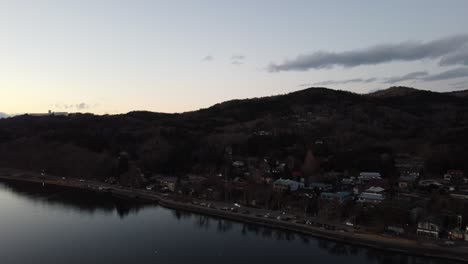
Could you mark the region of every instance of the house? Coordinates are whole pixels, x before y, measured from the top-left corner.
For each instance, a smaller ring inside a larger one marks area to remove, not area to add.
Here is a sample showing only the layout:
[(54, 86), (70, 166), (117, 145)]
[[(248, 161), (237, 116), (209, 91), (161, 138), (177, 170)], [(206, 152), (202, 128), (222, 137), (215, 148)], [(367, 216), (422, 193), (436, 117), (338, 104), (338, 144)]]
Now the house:
[(313, 182), (309, 184), (309, 188), (321, 191), (325, 191), (329, 192), (329, 191), (333, 190), (333, 185), (324, 183), (317, 182)]
[(381, 187), (377, 186), (373, 186), (371, 187), (364, 191), (368, 193), (373, 193), (377, 194), (380, 193), (384, 193), (385, 191), (385, 189)]
[(284, 191), (288, 190), (292, 191), (296, 191), (300, 188), (301, 188), (305, 187), (303, 183), (287, 179), (282, 179), (280, 178), (273, 183), (273, 188), (278, 191)]
[(464, 176), (464, 172), (461, 170), (448, 170), (446, 174), (453, 176), (451, 177), (455, 176), (459, 176), (463, 177)]
[(352, 197), (351, 193), (347, 192), (339, 192), (335, 193), (329, 192), (323, 192), (320, 194), (320, 198), (324, 200), (330, 201), (334, 201), (340, 203), (342, 203), (352, 198)]
[(436, 239), (439, 239), (439, 235), (441, 230), (440, 227), (439, 223), (433, 218), (427, 218), (426, 220), (418, 222), (416, 234), (421, 237)]
[(426, 180), (423, 180), (419, 181), (419, 186), (422, 187), (439, 188), (440, 188), (444, 185), (442, 184), (436, 180), (430, 179)]
[(232, 164), (233, 167), (240, 168), (245, 166), (245, 163), (242, 161), (234, 161)]
[(346, 185), (354, 185), (358, 182), (357, 181), (355, 177), (351, 177), (349, 178), (344, 178), (341, 180), (341, 184)]
[(397, 181), (398, 186), (400, 190), (411, 190), (414, 186), (414, 184), (417, 179), (419, 175), (419, 174), (412, 174), (405, 176), (401, 176)]
[(464, 200), (468, 200), (468, 192), (466, 191), (458, 191), (450, 193), (450, 195), (452, 198)]
[(177, 178), (178, 177), (164, 177), (159, 179), (159, 184), (164, 187), (165, 187), (172, 192), (174, 192), (176, 188)]
[(386, 232), (392, 234), (396, 235), (400, 235), (400, 236), (404, 234), (405, 232), (404, 228), (396, 226), (387, 226), (385, 229)]
[(292, 170), (291, 176), (296, 179), (301, 179), (302, 177), (302, 172), (297, 170), (293, 171)]
[(464, 176), (464, 172), (460, 170), (448, 170), (444, 177), (443, 177), (445, 181), (450, 181), (454, 178), (463, 178)]
[(424, 166), (424, 160), (423, 158), (408, 154), (398, 154), (395, 160), (395, 166), (397, 170), (400, 174), (402, 176), (407, 176), (411, 174), (419, 174), (423, 170)]
[(362, 203), (372, 203), (374, 204), (382, 202), (385, 198), (383, 194), (379, 193), (362, 192), (358, 197), (358, 198), (357, 202)]
[(361, 172), (358, 178), (362, 180), (368, 181), (371, 180), (381, 180), (382, 178), (380, 173), (378, 172)]
[(453, 229), (453, 230), (448, 232), (448, 238), (452, 240), (464, 240), (465, 238), (464, 233), (459, 229)]
[(207, 180), (207, 178), (203, 176), (195, 175), (188, 175), (188, 179), (190, 183), (195, 184), (199, 184)]

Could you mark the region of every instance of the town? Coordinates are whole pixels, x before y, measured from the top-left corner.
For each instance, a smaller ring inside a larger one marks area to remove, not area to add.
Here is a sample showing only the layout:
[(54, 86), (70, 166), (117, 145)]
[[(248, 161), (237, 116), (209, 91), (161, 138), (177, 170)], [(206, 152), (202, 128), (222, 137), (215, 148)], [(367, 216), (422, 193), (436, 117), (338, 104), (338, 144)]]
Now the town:
[[(255, 214), (256, 216), (297, 223), (320, 226), (324, 228), (352, 232), (366, 232), (418, 240), (439, 241), (450, 246), (468, 239), (467, 214), (465, 209), (468, 203), (468, 180), (462, 170), (452, 169), (441, 175), (425, 175), (425, 161), (421, 158), (406, 154), (399, 154), (393, 159), (383, 155), (382, 159), (388, 166), (381, 171), (324, 171), (320, 165), (322, 161), (309, 150), (302, 164), (293, 158), (279, 160), (266, 157), (261, 159), (236, 157), (232, 155), (232, 149), (227, 148), (225, 152), (226, 165), (223, 170), (211, 175), (199, 175), (191, 174), (183, 176), (155, 175), (147, 178), (143, 173), (135, 173), (131, 180), (125, 172), (120, 179), (113, 177), (106, 179), (107, 183), (141, 189), (170, 196), (174, 199), (191, 203), (198, 206), (244, 214)], [(128, 168), (127, 153), (121, 153), (119, 166)], [(326, 142), (318, 139), (315, 143), (319, 149)], [(261, 132), (257, 134), (264, 135), (268, 133)]]

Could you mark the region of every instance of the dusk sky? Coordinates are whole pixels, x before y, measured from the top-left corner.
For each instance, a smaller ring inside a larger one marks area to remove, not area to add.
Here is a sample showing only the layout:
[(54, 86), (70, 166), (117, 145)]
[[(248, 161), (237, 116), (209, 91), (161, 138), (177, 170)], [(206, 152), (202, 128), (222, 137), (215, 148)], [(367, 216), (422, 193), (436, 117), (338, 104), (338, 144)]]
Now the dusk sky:
[(397, 85), (402, 85), (437, 91), (468, 90), (468, 0), (431, 1), (426, 0), (378, 1), (250, 1), (214, 1), (72, 0), (0, 0), (0, 111), (9, 114), (53, 111), (106, 113), (113, 114), (137, 110), (164, 112), (183, 112), (207, 107), (226, 100), (283, 94), (313, 86), (320, 86), (362, 93)]

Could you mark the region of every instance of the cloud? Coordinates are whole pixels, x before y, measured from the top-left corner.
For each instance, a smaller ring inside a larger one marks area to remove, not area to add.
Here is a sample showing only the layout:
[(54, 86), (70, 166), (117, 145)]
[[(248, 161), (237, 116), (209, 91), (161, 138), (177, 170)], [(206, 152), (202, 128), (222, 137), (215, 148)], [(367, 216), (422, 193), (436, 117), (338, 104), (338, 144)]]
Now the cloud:
[(243, 55), (233, 55), (231, 58), (231, 64), (234, 65), (240, 65), (244, 64), (245, 56)]
[[(330, 80), (312, 83), (307, 83), (298, 85), (302, 87), (311, 86), (322, 86), (335, 85), (355, 83), (370, 83), (379, 81), (385, 84), (393, 84), (405, 81), (413, 80), (420, 81), (427, 81), (425, 82), (434, 81), (447, 80), (459, 78), (468, 77), (468, 67), (461, 67), (449, 70), (439, 73), (431, 74), (426, 71), (421, 71), (413, 72), (399, 76), (385, 77), (377, 78), (379, 77), (365, 78), (358, 78), (342, 80)], [(459, 86), (463, 84), (465, 87), (468, 81), (459, 82), (451, 85), (453, 86), (457, 84)]]
[(245, 58), (245, 56), (243, 55), (233, 55), (231, 58), (231, 60), (244, 60)]
[(76, 103), (75, 108), (79, 110), (89, 109), (90, 107), (88, 104), (84, 103), (78, 103), (80, 104), (77, 104)]
[(468, 66), (468, 44), (461, 49), (453, 53), (451, 53), (441, 58), (439, 65), (443, 66), (458, 65), (463, 65)]
[(412, 61), (424, 59), (435, 59), (453, 53), (468, 44), (468, 34), (463, 34), (443, 38), (428, 42), (412, 41), (408, 41), (395, 44), (382, 44), (362, 49), (352, 50), (341, 52), (318, 51), (312, 54), (300, 55), (294, 59), (285, 61), (279, 64), (271, 63), (268, 67), (269, 72), (294, 71), (306, 71), (312, 69), (317, 69), (332, 68), (336, 66), (353, 67), (364, 65), (373, 65), (395, 61)]
[(382, 82), (388, 84), (392, 84), (404, 81), (412, 80), (416, 80), (421, 78), (422, 77), (427, 76), (430, 74), (426, 71), (420, 71), (416, 72), (412, 72), (401, 76), (396, 76), (387, 78)]
[(436, 81), (453, 79), (457, 78), (468, 77), (468, 68), (464, 67), (459, 67), (461, 68), (457, 68), (445, 71), (437, 74), (432, 74), (421, 79), (424, 81)]
[(240, 61), (232, 61), (231, 64), (234, 65), (241, 65), (245, 63), (241, 61)]
[(209, 62), (209, 61), (213, 61), (214, 59), (214, 57), (209, 55), (207, 57), (206, 55), (203, 59), (202, 57), (202, 61)]
[[(313, 83), (310, 85), (317, 86), (338, 85), (340, 84), (359, 83), (369, 83), (374, 82), (378, 79), (376, 78), (370, 78), (366, 79), (360, 78), (354, 78), (356, 79), (338, 80), (339, 81), (331, 80)], [(300, 85), (303, 86), (308, 86), (306, 85)]]
[(55, 108), (67, 110), (78, 110), (80, 111), (92, 108), (93, 107), (97, 107), (98, 104), (95, 104), (92, 106), (89, 104), (82, 102), (83, 103), (73, 104), (61, 104), (59, 103), (55, 104)]

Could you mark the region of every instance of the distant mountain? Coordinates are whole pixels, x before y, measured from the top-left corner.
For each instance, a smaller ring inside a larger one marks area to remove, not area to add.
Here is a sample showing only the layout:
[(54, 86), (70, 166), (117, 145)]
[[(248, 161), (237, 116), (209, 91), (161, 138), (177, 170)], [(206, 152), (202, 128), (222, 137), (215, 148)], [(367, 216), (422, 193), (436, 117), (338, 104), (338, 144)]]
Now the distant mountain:
[(380, 97), (395, 97), (411, 95), (411, 94), (420, 92), (424, 92), (426, 91), (419, 90), (414, 88), (398, 86), (399, 87), (391, 87), (387, 89), (381, 90), (376, 91), (368, 94), (369, 96)]
[(468, 97), (468, 90), (460, 90), (462, 91), (458, 91), (450, 92), (451, 95), (453, 95), (461, 97)]
[(0, 119), (8, 117), (9, 116), (5, 113), (0, 112)]
[[(14, 167), (37, 170), (43, 169), (63, 175), (99, 178), (118, 175), (127, 170), (135, 172), (140, 170), (120, 166), (120, 153), (125, 152), (131, 167), (138, 168), (148, 176), (156, 173), (179, 174), (191, 173), (210, 174), (224, 171), (227, 162), (231, 159), (249, 160), (253, 163), (266, 157), (289, 163), (299, 169), (309, 148), (323, 161), (322, 170), (379, 170), (381, 155), (407, 153), (425, 158), (427, 162), (427, 172), (438, 175), (447, 169), (455, 168), (468, 169), (468, 100), (467, 91), (444, 93), (431, 92), (405, 87), (392, 87), (385, 90), (363, 95), (323, 88), (312, 88), (276, 96), (227, 101), (201, 110), (177, 114), (154, 113), (141, 111), (118, 115), (97, 116), (90, 114), (76, 114), (68, 116), (49, 116), (41, 117), (21, 116), (0, 120), (0, 166)], [(226, 149), (232, 150), (232, 157), (226, 158)], [(316, 141), (325, 143), (317, 146)]]

